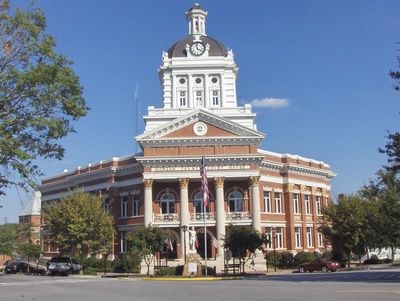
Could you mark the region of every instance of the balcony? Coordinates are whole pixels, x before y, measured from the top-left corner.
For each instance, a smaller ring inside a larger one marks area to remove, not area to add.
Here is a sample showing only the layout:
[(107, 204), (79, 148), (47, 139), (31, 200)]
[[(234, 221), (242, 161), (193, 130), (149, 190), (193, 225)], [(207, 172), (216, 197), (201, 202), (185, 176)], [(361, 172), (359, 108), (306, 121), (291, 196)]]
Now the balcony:
[(252, 219), (252, 217), (251, 212), (248, 212), (245, 211), (241, 212), (227, 212), (226, 215), (226, 221), (227, 223), (238, 224), (247, 224), (251, 223)]
[(204, 213), (190, 213), (190, 221), (204, 221), (205, 218), (208, 221), (215, 221), (215, 219), (214, 212), (208, 212)]
[(156, 223), (169, 223), (173, 224), (175, 223), (179, 223), (179, 215), (175, 213), (169, 213), (165, 214), (153, 214), (153, 222)]

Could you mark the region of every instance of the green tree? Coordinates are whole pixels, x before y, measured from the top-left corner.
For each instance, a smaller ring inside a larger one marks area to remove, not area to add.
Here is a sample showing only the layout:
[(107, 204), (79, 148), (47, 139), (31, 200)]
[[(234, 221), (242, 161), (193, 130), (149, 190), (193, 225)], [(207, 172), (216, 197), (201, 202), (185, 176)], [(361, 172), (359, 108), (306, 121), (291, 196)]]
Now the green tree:
[(381, 228), (385, 230), (380, 233), (382, 237), (384, 246), (390, 247), (392, 254), (392, 262), (394, 258), (394, 249), (400, 246), (400, 197), (396, 186), (390, 185), (379, 194), (380, 204), (380, 217), (382, 217), (381, 224)]
[(54, 201), (49, 204), (44, 206), (43, 213), (51, 240), (57, 245), (62, 254), (70, 254), (78, 256), (82, 259), (88, 255), (106, 252), (111, 249), (114, 234), (113, 219), (111, 215), (104, 210), (101, 197), (81, 191), (76, 191), (60, 201)]
[[(391, 70), (389, 73), (389, 76), (393, 79), (395, 80), (396, 84), (394, 85), (394, 89), (398, 91), (400, 91), (400, 71), (396, 70), (395, 71)], [(397, 60), (399, 65), (400, 65), (400, 56), (397, 56)]]
[(78, 76), (74, 72), (71, 67), (71, 62), (63, 55), (57, 54), (55, 38), (46, 33), (46, 19), (43, 13), (37, 9), (23, 11), (18, 9), (14, 12), (11, 10), (9, 0), (0, 0), (0, 148), (0, 194), (4, 194), (6, 188), (12, 185), (17, 185), (24, 188), (34, 185), (34, 178), (42, 173), (34, 163), (37, 158), (51, 158), (62, 159), (65, 149), (57, 142), (69, 133), (74, 131), (72, 122), (86, 115), (88, 110), (84, 100)]
[(365, 227), (365, 211), (364, 209), (365, 203), (362, 198), (356, 195), (341, 195), (338, 199), (338, 203), (332, 203), (323, 210), (323, 217), (320, 230), (327, 238), (331, 240), (334, 249), (334, 253), (338, 254), (343, 253), (347, 255), (348, 265), (350, 265), (351, 253), (355, 251), (360, 255), (360, 253), (365, 253), (366, 246)]
[(224, 247), (229, 248), (232, 253), (233, 257), (237, 257), (241, 266), (242, 271), (244, 272), (244, 266), (247, 261), (252, 257), (257, 249), (261, 249), (263, 244), (267, 242), (267, 239), (265, 235), (262, 235), (257, 231), (251, 227), (245, 226), (232, 226), (227, 228), (227, 229), (224, 241)]
[(3, 224), (5, 225), (0, 225), (0, 254), (5, 255), (11, 256), (16, 252), (18, 243), (18, 224)]
[(139, 257), (144, 260), (147, 266), (147, 276), (150, 272), (150, 266), (154, 260), (156, 253), (162, 251), (164, 246), (167, 233), (163, 230), (159, 228), (150, 226), (148, 227), (142, 227), (128, 234), (126, 239), (127, 239), (129, 246), (129, 252), (132, 257)]
[(36, 244), (30, 243), (24, 243), (19, 245), (19, 254), (24, 257), (27, 258), (28, 268), (28, 273), (30, 270), (30, 261), (32, 258), (37, 259), (40, 257), (41, 251), (41, 246)]

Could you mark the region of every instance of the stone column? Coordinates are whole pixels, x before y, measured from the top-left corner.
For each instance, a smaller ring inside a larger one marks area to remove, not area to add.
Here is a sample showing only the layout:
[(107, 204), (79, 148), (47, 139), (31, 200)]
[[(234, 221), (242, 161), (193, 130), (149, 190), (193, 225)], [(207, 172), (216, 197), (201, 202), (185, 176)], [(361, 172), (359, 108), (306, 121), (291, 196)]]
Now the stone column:
[[(180, 216), (181, 244), (182, 248), (181, 253), (182, 258), (185, 255), (183, 255), (185, 248), (188, 250), (188, 231), (184, 232), (182, 226), (185, 226), (184, 225), (188, 227), (187, 229), (189, 229), (189, 215), (188, 192), (189, 178), (181, 178), (179, 179), (180, 191)], [(186, 236), (186, 246), (184, 245), (185, 239), (185, 234)]]
[(215, 179), (214, 177), (215, 182), (216, 192), (216, 232), (218, 243), (217, 257), (224, 257), (223, 240), (222, 240), (225, 236), (225, 219), (224, 196), (224, 178), (222, 177), (216, 177)]
[(152, 224), (153, 218), (153, 192), (152, 194), (153, 179), (144, 179), (144, 222), (145, 226), (148, 226)]
[(252, 202), (252, 218), (253, 228), (258, 231), (261, 232), (261, 225), (260, 204), (260, 200), (259, 187), (258, 183), (259, 183), (260, 176), (251, 176), (250, 179), (251, 196)]

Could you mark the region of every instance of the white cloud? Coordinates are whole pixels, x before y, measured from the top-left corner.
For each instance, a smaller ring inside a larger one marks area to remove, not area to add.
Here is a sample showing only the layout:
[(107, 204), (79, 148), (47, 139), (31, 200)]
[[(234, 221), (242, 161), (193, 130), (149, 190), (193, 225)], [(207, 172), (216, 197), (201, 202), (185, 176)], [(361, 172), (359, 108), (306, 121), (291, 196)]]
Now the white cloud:
[(288, 99), (284, 98), (265, 98), (261, 99), (256, 99), (250, 102), (253, 107), (264, 108), (280, 108), (289, 106), (290, 101)]

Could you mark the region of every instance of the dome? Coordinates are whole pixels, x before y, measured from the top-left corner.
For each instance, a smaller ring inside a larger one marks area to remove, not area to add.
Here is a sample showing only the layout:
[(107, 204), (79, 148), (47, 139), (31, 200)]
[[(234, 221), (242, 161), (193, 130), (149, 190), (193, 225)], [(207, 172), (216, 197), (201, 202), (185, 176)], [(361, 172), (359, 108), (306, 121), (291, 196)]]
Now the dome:
[[(189, 44), (189, 45), (193, 43), (194, 37), (193, 35), (188, 35), (188, 36), (181, 40), (177, 42), (169, 48), (168, 52), (168, 56), (169, 58), (178, 57), (185, 57), (187, 56), (186, 51), (186, 45)], [(201, 40), (205, 45), (209, 44), (210, 46), (208, 54), (210, 56), (222, 56), (226, 57), (228, 53), (228, 52), (225, 46), (220, 42), (208, 36), (201, 36)]]

